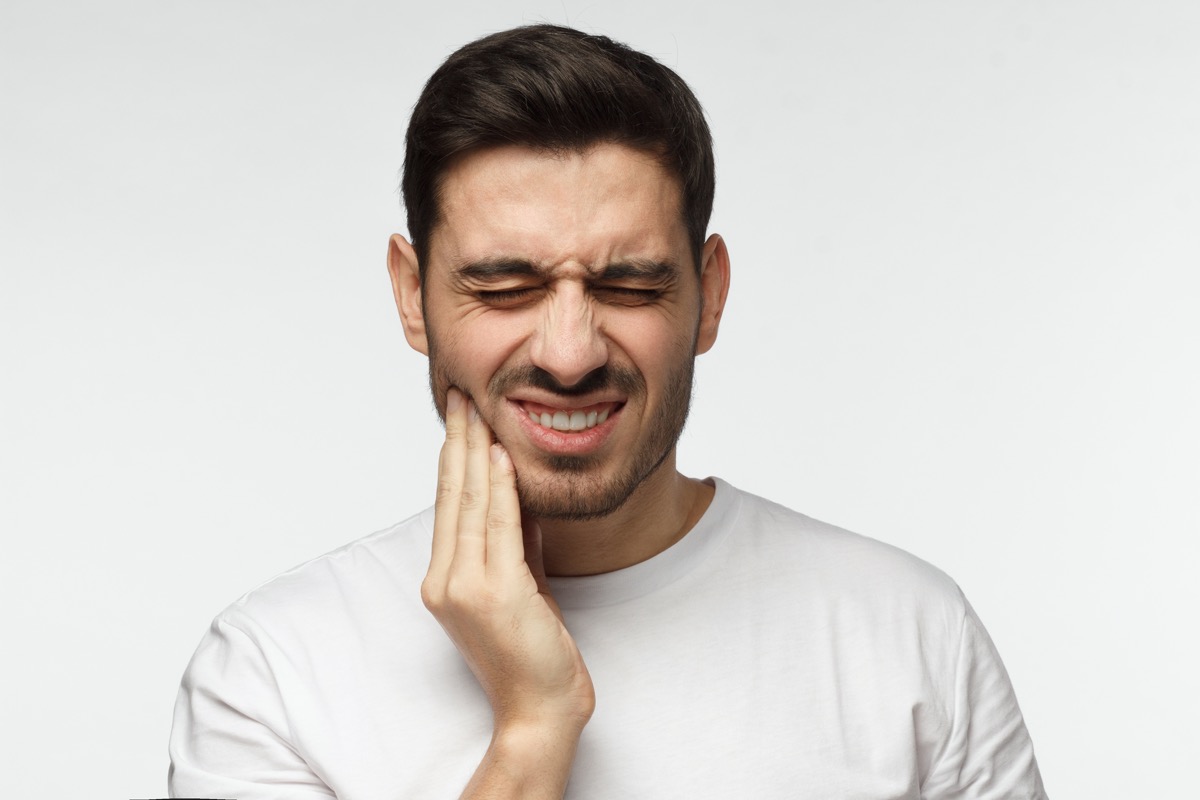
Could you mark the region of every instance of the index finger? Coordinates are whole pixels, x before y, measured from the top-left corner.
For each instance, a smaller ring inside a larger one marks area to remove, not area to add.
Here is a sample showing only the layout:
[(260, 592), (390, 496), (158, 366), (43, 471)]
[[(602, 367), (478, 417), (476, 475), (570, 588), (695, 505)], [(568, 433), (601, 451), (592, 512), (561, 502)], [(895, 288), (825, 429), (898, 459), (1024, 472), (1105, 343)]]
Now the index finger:
[(446, 435), (439, 455), (434, 530), (429, 575), (444, 576), (448, 572), (455, 550), (462, 488), (465, 470), (465, 450), (466, 410), (462, 393), (452, 386), (447, 393), (445, 421)]
[(450, 570), (461, 571), (464, 576), (482, 574), (486, 559), (486, 520), (489, 494), (488, 471), (488, 448), (491, 443), (492, 433), (480, 414), (476, 403), (468, 395), (465, 399), (466, 414), (465, 443), (462, 447), (463, 465), (453, 558)]

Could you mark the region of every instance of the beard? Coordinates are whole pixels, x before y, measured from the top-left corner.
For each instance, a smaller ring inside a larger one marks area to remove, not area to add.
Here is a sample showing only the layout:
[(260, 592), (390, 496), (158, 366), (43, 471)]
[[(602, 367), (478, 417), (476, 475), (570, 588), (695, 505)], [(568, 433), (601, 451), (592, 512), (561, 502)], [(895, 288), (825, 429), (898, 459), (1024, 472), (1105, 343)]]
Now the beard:
[[(600, 518), (615, 513), (647, 478), (655, 472), (672, 453), (685, 426), (690, 405), (694, 371), (694, 347), (682, 354), (675, 367), (666, 377), (662, 399), (658, 406), (650, 410), (645, 404), (648, 394), (644, 377), (635, 368), (606, 363), (569, 388), (558, 383), (548, 372), (531, 364), (500, 369), (487, 384), (487, 404), (475, 403), (486, 423), (495, 431), (495, 413), (514, 389), (531, 386), (568, 398), (607, 389), (616, 389), (627, 398), (622, 412), (637, 400), (649, 418), (644, 432), (613, 473), (606, 475), (605, 462), (617, 460), (622, 454), (557, 455), (534, 452), (534, 463), (519, 463), (514, 459), (521, 512), (535, 517), (579, 521)], [(452, 385), (469, 394), (451, 365), (442, 363), (431, 336), (429, 340), (430, 385), (437, 411), (444, 421), (443, 400)]]

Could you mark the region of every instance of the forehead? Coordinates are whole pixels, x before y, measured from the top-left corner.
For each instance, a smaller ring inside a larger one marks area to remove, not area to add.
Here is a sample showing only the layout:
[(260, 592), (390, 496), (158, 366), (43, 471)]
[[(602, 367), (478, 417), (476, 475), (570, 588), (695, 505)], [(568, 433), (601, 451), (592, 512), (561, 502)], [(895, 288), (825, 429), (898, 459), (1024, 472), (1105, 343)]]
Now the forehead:
[(519, 258), (544, 267), (573, 263), (592, 268), (629, 258), (686, 261), (689, 244), (682, 219), (680, 182), (650, 153), (619, 144), (602, 143), (581, 151), (555, 152), (518, 146), (495, 147), (471, 153), (452, 164), (443, 178), (439, 199), (440, 219), (430, 238), (429, 261), (457, 265), (496, 258)]

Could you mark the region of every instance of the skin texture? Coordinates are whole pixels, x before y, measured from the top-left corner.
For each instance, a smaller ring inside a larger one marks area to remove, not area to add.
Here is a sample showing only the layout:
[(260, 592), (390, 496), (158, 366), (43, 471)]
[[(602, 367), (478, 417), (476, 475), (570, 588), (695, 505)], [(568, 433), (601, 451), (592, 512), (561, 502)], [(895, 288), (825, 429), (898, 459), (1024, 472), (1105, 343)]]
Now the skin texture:
[[(596, 704), (591, 679), (545, 583), (545, 575), (583, 575), (616, 570), (655, 556), (687, 533), (710, 502), (713, 488), (676, 472), (675, 443), (686, 418), (694, 357), (714, 344), (728, 287), (729, 261), (723, 241), (715, 234), (702, 246), (699, 275), (680, 215), (679, 183), (648, 154), (618, 144), (601, 144), (582, 152), (552, 153), (514, 146), (475, 151), (452, 165), (443, 182), (442, 219), (431, 239), (423, 277), (410, 243), (394, 235), (388, 263), (406, 338), (415, 349), (430, 356), (431, 387), (447, 428), (439, 468), (433, 553), (422, 593), (426, 604), (454, 642), (490, 699), (494, 716), (493, 743), (463, 797), (562, 797), (579, 737)], [(608, 410), (609, 418), (589, 431), (548, 431), (529, 420), (529, 410)]]

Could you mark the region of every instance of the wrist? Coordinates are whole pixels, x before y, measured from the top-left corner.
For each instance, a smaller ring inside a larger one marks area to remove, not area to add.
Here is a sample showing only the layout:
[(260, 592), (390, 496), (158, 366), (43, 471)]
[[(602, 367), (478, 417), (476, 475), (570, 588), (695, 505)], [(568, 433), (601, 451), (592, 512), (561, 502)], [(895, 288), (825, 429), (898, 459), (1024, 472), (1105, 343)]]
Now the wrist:
[(563, 797), (574, 760), (579, 738), (586, 719), (574, 725), (568, 720), (547, 721), (511, 720), (496, 726), (487, 752), (471, 783), (463, 794), (463, 798), (498, 797), (545, 800), (556, 800)]
[(582, 680), (573, 681), (572, 685), (553, 693), (518, 692), (498, 697), (490, 697), (493, 713), (493, 730), (513, 739), (517, 743), (547, 735), (577, 739), (594, 712), (596, 699), (591, 681), (585, 669)]
[(495, 717), (493, 732), (492, 746), (518, 759), (526, 757), (541, 759), (548, 752), (569, 748), (573, 750), (591, 716), (592, 708), (532, 715), (508, 715)]

